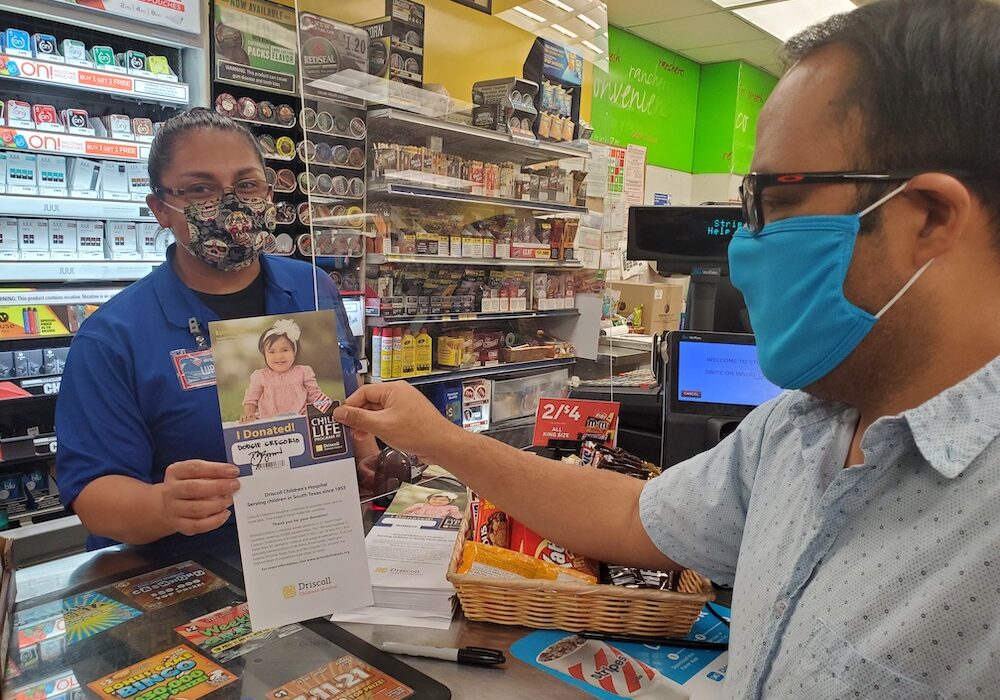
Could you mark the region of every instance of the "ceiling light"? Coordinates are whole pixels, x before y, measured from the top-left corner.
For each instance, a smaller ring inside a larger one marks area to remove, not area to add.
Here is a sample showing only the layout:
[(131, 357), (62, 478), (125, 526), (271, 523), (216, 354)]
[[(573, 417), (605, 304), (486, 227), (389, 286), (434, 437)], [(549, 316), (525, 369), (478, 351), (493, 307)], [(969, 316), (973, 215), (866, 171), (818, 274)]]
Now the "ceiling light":
[(580, 43), (584, 46), (588, 48), (595, 53), (602, 54), (603, 50), (594, 44), (587, 40), (584, 40)]
[(595, 30), (600, 30), (602, 26), (587, 16), (583, 14), (578, 14), (577, 16), (579, 20), (580, 20)]
[(565, 12), (572, 12), (574, 8), (558, 0), (544, 0), (549, 4)]
[(600, 2), (598, 5), (598, 9), (599, 9), (603, 12), (607, 13), (607, 6), (604, 2)]
[(571, 39), (575, 39), (579, 36), (577, 34), (556, 23), (554, 23), (549, 26), (558, 32)]
[(544, 22), (547, 20), (541, 16), (518, 5), (513, 7), (513, 10), (524, 16), (529, 18), (536, 22)]
[(782, 41), (786, 41), (804, 29), (833, 15), (857, 9), (852, 0), (783, 0), (775, 3), (733, 10), (736, 15), (748, 21)]
[(717, 5), (724, 8), (732, 8), (760, 2), (760, 0), (711, 0)]

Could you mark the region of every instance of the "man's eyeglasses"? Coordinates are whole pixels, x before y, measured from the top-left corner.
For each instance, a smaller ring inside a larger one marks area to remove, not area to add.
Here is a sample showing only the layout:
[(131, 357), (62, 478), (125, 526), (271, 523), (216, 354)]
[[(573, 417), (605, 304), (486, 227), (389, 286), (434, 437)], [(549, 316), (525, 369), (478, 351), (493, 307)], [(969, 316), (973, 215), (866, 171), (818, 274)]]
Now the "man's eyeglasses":
[[(760, 233), (765, 224), (763, 201), (764, 190), (769, 187), (852, 182), (861, 182), (874, 184), (903, 182), (929, 170), (847, 171), (766, 174), (753, 172), (744, 177), (740, 188), (740, 192), (744, 221), (750, 232), (754, 234)], [(966, 174), (953, 171), (949, 174), (960, 176)]]
[(156, 187), (152, 189), (156, 195), (169, 194), (178, 197), (193, 205), (202, 205), (218, 201), (227, 190), (232, 190), (239, 200), (246, 202), (267, 198), (271, 192), (271, 185), (265, 180), (253, 178), (249, 178), (239, 181), (231, 187), (224, 187), (216, 183), (196, 183), (183, 188)]

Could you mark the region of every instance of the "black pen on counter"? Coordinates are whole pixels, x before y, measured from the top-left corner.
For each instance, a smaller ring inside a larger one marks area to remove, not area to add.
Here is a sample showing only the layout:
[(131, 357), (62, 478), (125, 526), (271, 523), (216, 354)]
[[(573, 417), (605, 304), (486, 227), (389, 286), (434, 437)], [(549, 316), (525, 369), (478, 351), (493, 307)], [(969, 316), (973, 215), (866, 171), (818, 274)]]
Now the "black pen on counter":
[(651, 637), (623, 634), (612, 634), (597, 632), (585, 631), (577, 633), (579, 636), (588, 639), (612, 642), (646, 644), (660, 646), (667, 646), (705, 650), (726, 651), (729, 647), (728, 643), (712, 642), (683, 638)]
[(506, 660), (504, 653), (499, 650), (478, 647), (448, 648), (389, 642), (382, 642), (379, 648), (388, 653), (449, 661), (465, 665), (488, 666), (504, 664)]

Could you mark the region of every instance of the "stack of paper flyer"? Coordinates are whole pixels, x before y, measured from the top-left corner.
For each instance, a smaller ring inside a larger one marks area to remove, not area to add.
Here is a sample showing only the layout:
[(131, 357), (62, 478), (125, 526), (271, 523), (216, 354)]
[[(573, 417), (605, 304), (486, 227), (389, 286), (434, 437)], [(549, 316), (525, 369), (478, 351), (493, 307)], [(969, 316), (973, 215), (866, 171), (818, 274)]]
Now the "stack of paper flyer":
[(446, 576), (462, 518), (468, 502), (467, 492), (458, 492), (408, 484), (403, 484), (386, 511), (372, 528), (365, 540), (375, 605), (332, 616), (333, 622), (360, 622), (445, 629), (449, 626), (455, 609), (454, 590)]

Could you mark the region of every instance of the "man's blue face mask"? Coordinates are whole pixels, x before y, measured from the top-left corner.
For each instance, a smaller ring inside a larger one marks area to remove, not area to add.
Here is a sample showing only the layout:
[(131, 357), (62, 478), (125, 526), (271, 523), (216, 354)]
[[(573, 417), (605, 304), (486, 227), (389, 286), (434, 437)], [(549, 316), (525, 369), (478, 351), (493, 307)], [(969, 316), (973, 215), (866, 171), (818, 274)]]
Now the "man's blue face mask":
[(920, 268), (882, 309), (873, 315), (851, 303), (844, 295), (844, 285), (863, 217), (906, 189), (905, 183), (858, 214), (794, 217), (767, 224), (755, 235), (744, 226), (736, 232), (728, 249), (732, 283), (743, 293), (755, 334), (761, 371), (773, 383), (785, 389), (800, 389), (817, 381), (831, 372), (860, 344), (877, 322), (909, 289), (929, 267), (933, 259)]

